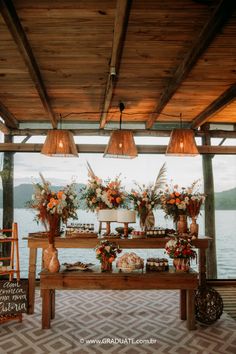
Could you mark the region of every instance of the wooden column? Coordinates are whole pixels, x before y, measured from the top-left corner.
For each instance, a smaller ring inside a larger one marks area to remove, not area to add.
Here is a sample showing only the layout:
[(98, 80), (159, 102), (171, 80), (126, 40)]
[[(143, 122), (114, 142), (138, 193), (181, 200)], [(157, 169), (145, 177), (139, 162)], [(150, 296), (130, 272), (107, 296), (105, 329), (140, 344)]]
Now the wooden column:
[[(209, 247), (206, 252), (207, 276), (207, 278), (212, 279), (217, 279), (217, 271), (216, 250), (216, 246), (215, 223), (215, 209), (214, 186), (214, 180), (213, 175), (212, 160), (215, 155), (209, 154), (203, 154), (202, 157), (203, 170), (204, 186), (204, 193), (206, 194), (205, 209), (205, 235), (211, 237), (212, 237), (212, 241), (209, 243)], [(202, 138), (203, 144), (207, 145), (211, 145), (210, 136), (206, 135)], [(209, 129), (209, 125), (205, 124), (202, 129), (206, 131)]]
[[(3, 228), (11, 229), (14, 217), (14, 211), (13, 190), (14, 186), (13, 182), (14, 160), (14, 152), (4, 152), (3, 165), (3, 169), (0, 174), (2, 179), (3, 197), (3, 218), (2, 222)], [(3, 255), (6, 256), (10, 255), (10, 244), (6, 243), (3, 249)], [(13, 137), (9, 135), (4, 135), (4, 143), (13, 143)]]

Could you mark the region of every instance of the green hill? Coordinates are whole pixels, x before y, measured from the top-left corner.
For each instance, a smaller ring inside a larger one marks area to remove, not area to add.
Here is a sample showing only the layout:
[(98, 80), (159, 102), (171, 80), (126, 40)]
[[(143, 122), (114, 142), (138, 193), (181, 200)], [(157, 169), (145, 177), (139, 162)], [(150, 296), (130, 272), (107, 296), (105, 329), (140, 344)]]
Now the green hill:
[[(236, 188), (234, 188), (229, 190), (221, 192), (215, 193), (215, 205), (217, 210), (236, 210)], [(34, 191), (33, 190), (33, 185), (31, 184), (22, 184), (20, 185), (15, 187), (14, 190), (14, 204), (15, 208), (25, 208), (26, 202), (30, 200)], [(79, 193), (80, 193), (81, 188), (85, 185), (83, 184), (77, 184), (76, 186), (78, 194)], [(0, 188), (0, 208), (2, 208), (2, 191)], [(85, 209), (85, 203), (82, 202), (84, 201), (80, 201), (80, 209)], [(53, 189), (57, 190), (63, 187), (59, 186), (54, 186)]]
[(236, 210), (236, 188), (234, 188), (226, 191), (215, 193), (215, 209), (222, 210)]
[[(34, 189), (32, 184), (22, 184), (20, 185), (15, 187), (14, 190), (14, 207), (17, 208), (25, 208), (26, 206), (27, 201), (30, 201), (32, 198), (32, 194), (34, 193)], [(79, 194), (81, 189), (84, 185), (85, 184), (76, 184), (77, 193)], [(0, 208), (2, 208), (2, 191), (0, 188)], [(54, 190), (58, 190), (64, 187), (61, 186), (53, 186), (52, 189)], [(80, 204), (81, 209), (84, 209), (84, 205), (81, 201)]]

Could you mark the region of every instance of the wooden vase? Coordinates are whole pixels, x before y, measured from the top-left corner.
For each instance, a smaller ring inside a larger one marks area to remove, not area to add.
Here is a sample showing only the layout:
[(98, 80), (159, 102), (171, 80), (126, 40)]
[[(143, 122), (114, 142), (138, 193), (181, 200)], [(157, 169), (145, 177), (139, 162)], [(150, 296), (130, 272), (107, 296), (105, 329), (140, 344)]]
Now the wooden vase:
[(56, 250), (56, 249), (53, 244), (50, 243), (47, 248), (43, 251), (43, 262), (44, 268), (48, 270), (49, 269), (49, 265), (52, 258)]
[(52, 257), (50, 261), (49, 266), (48, 268), (49, 272), (55, 273), (59, 271), (60, 269), (60, 264), (58, 258), (58, 253), (56, 249), (53, 253)]
[(197, 238), (199, 230), (199, 226), (197, 222), (196, 221), (196, 217), (192, 217), (192, 221), (190, 225), (190, 233), (192, 236), (196, 236)]
[(177, 222), (177, 231), (180, 235), (181, 234), (187, 233), (187, 216), (185, 215), (179, 215), (179, 218)]
[(190, 260), (187, 258), (174, 258), (173, 261), (173, 266), (174, 266), (176, 271), (179, 272), (188, 272), (190, 268)]

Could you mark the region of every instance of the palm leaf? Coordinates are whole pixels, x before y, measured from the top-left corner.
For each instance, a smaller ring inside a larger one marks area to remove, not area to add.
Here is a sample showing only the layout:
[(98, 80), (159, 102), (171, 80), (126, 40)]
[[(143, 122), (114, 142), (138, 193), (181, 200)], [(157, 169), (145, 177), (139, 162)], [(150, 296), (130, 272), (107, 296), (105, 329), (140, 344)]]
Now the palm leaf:
[(96, 176), (91, 166), (87, 160), (87, 163), (88, 175), (94, 179), (96, 178)]
[(157, 190), (162, 188), (164, 183), (166, 182), (166, 163), (164, 163), (160, 169), (157, 177), (154, 184), (154, 188), (153, 191), (156, 192)]

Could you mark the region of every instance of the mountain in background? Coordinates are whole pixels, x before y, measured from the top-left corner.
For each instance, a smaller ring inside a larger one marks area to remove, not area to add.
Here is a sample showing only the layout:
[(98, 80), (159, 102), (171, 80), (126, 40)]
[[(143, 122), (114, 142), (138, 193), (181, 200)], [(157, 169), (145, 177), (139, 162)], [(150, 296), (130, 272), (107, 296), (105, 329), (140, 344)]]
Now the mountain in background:
[[(34, 189), (32, 184), (22, 184), (14, 187), (14, 207), (17, 208), (26, 208), (26, 203), (32, 199), (32, 195), (34, 194)], [(78, 194), (79, 194), (81, 190), (85, 185), (83, 184), (76, 184), (76, 189)], [(52, 186), (52, 190), (58, 190), (63, 188), (65, 187), (59, 186)], [(2, 208), (2, 189), (0, 189), (0, 208)], [(80, 203), (81, 209), (85, 209), (85, 205), (82, 200)]]
[[(236, 188), (234, 188), (229, 190), (216, 193), (215, 194), (215, 209), (220, 210), (236, 210)], [(26, 202), (32, 199), (32, 195), (34, 192), (33, 185), (31, 184), (22, 184), (18, 186), (15, 186), (14, 191), (14, 204), (15, 208), (25, 208), (26, 206)], [(81, 190), (85, 185), (83, 184), (76, 184), (76, 188), (79, 195)], [(2, 208), (2, 191), (0, 188), (0, 208)], [(85, 209), (85, 203), (82, 201), (80, 201), (80, 209)], [(55, 186), (51, 188), (56, 190), (60, 189), (64, 187), (59, 186)]]
[(215, 209), (222, 210), (236, 210), (236, 188), (234, 188), (229, 190), (216, 193), (215, 194)]

